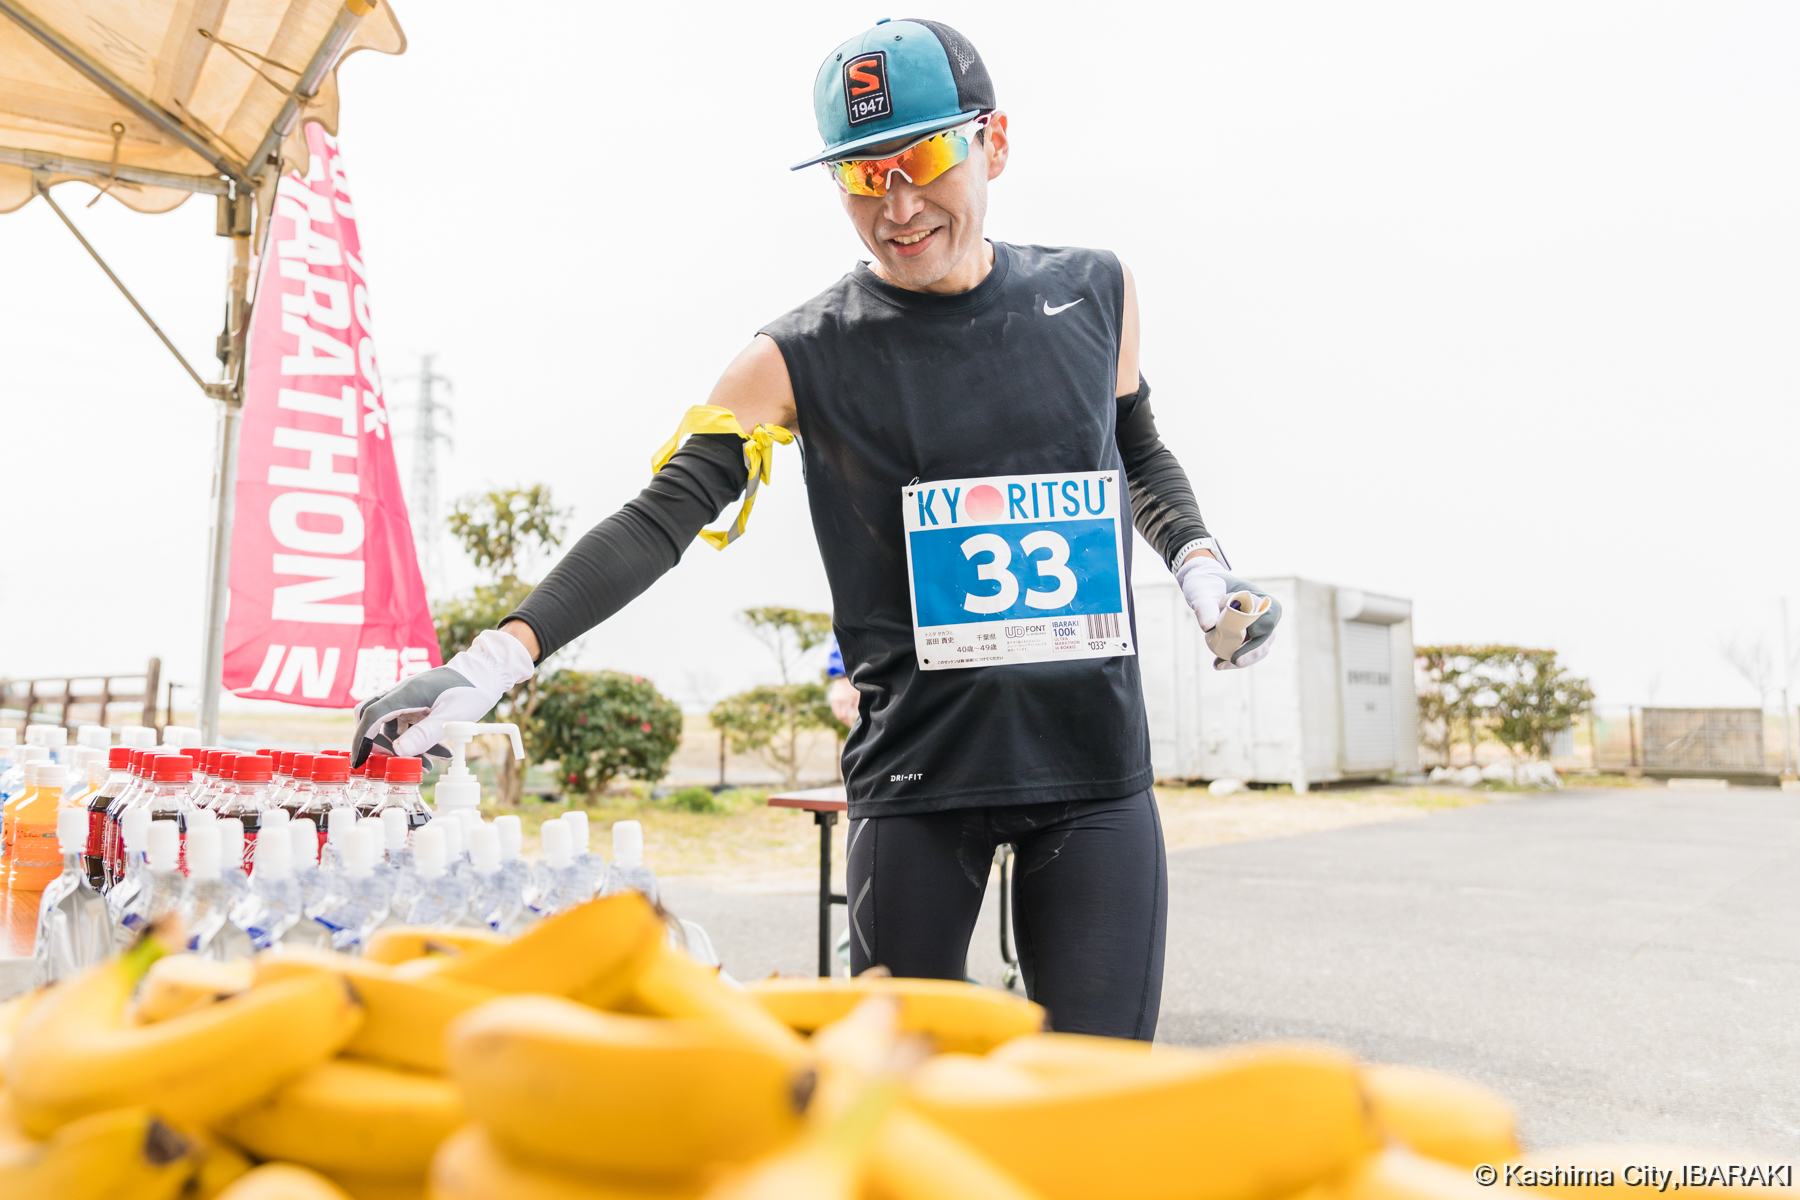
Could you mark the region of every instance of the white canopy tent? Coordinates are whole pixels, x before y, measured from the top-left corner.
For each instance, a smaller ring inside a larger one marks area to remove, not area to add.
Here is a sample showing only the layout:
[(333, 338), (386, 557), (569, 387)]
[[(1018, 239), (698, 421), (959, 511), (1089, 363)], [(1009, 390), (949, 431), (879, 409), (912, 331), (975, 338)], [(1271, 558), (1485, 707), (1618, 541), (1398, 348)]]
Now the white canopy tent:
[[(41, 195), (218, 408), (199, 725), (208, 743), (217, 736), (239, 420), (243, 399), (254, 252), (261, 245), (277, 182), (284, 172), (310, 166), (302, 123), (314, 120), (336, 134), (338, 101), (335, 73), (343, 59), (360, 48), (403, 54), (406, 39), (392, 13), (377, 0), (0, 0), (0, 214), (15, 211)], [(219, 235), (232, 240), (226, 325), (218, 341), (219, 379), (209, 383), (180, 353), (51, 197), (51, 187), (80, 180), (139, 213), (167, 213), (198, 192), (216, 197)]]

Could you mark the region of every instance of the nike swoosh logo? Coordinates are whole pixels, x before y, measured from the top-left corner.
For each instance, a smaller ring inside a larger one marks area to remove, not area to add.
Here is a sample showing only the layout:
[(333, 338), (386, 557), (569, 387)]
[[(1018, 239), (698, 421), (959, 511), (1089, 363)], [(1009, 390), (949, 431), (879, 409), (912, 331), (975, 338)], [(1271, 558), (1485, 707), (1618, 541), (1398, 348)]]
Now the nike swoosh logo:
[(1046, 316), (1053, 316), (1075, 306), (1083, 301), (1086, 297), (1055, 307), (1050, 306), (1046, 299), (1043, 304), (1043, 311)]

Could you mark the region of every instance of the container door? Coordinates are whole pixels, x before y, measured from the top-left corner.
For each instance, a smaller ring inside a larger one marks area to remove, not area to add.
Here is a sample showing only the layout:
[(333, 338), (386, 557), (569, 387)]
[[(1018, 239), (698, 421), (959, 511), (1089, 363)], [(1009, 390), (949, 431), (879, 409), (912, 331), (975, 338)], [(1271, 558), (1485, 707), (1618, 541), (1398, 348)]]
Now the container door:
[(1346, 775), (1388, 772), (1394, 768), (1394, 738), (1393, 671), (1390, 642), (1391, 626), (1352, 620), (1342, 623), (1343, 701), (1343, 770)]

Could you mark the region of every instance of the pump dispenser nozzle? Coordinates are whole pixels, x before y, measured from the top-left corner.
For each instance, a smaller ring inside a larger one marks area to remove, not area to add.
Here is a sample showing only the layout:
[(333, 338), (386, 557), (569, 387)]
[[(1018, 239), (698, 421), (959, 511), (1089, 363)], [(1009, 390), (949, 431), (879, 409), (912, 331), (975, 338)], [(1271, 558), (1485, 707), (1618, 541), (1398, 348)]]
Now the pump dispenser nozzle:
[(434, 806), (440, 813), (461, 809), (478, 809), (480, 801), (479, 779), (466, 767), (465, 754), (468, 742), (477, 736), (499, 734), (509, 735), (516, 758), (524, 759), (522, 740), (517, 724), (464, 722), (445, 722), (440, 740), (451, 750), (451, 762), (439, 778), (434, 791)]

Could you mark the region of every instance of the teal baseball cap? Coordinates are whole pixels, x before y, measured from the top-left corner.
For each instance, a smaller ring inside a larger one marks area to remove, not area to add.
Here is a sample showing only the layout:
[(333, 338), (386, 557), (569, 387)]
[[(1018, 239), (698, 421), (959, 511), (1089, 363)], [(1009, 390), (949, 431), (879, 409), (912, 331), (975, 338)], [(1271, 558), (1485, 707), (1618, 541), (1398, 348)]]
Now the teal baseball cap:
[(919, 19), (885, 20), (843, 43), (821, 64), (813, 89), (814, 111), (824, 148), (790, 169), (798, 170), (827, 161), (854, 157), (858, 150), (914, 135), (920, 136), (958, 125), (996, 107), (993, 85), (983, 61), (969, 40), (942, 22)]

